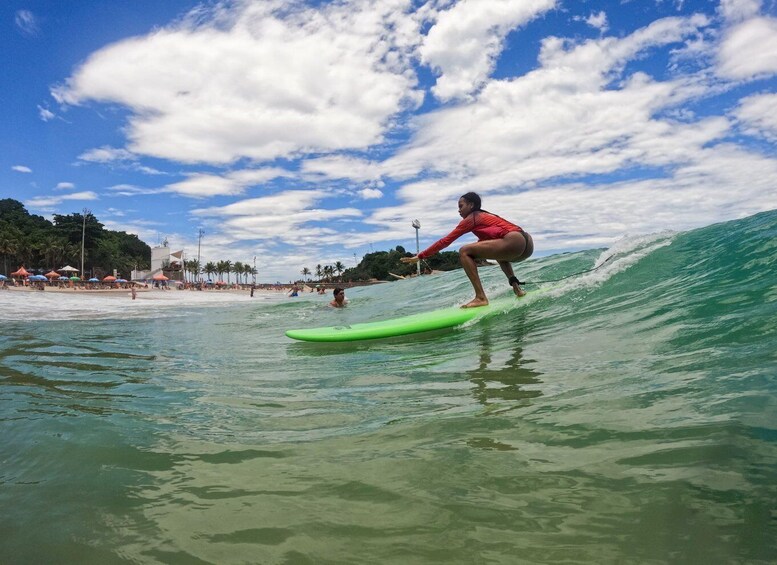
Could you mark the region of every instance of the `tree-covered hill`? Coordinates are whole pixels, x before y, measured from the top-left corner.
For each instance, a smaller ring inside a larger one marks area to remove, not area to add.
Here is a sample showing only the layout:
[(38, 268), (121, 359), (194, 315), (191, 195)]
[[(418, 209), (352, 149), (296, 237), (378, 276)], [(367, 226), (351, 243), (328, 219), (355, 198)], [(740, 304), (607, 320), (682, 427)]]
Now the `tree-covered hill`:
[[(416, 273), (417, 265), (401, 263), (399, 258), (413, 256), (401, 246), (397, 246), (394, 250), (373, 252), (365, 255), (360, 263), (356, 267), (345, 270), (342, 275), (342, 281), (354, 281), (375, 279), (382, 280), (394, 280), (390, 273), (402, 276), (406, 276)], [(422, 261), (421, 269), (437, 270), (446, 271), (460, 268), (458, 252), (442, 252)]]
[[(69, 263), (80, 269), (82, 232), (84, 216), (78, 213), (67, 215), (54, 215), (53, 223), (42, 216), (29, 213), (21, 202), (11, 199), (0, 199), (0, 253), (2, 273), (7, 275), (22, 265), (29, 270), (55, 270)], [(132, 269), (149, 269), (151, 253), (150, 247), (133, 234), (108, 230), (91, 214), (87, 214), (84, 237), (84, 269), (88, 275), (101, 276), (116, 271), (127, 278)]]

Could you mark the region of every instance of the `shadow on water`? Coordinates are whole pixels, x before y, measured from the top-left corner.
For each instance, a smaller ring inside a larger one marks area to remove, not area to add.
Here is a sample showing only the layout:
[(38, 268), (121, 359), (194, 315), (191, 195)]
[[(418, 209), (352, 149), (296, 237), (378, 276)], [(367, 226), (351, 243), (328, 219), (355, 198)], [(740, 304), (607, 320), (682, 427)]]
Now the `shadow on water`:
[(537, 398), (543, 394), (539, 389), (526, 388), (541, 383), (541, 373), (531, 368), (535, 361), (525, 358), (523, 342), (533, 327), (532, 323), (527, 320), (526, 310), (517, 310), (512, 312), (508, 322), (504, 318), (485, 321), (478, 333), (477, 352), (479, 362), (477, 368), (468, 372), (467, 376), (474, 386), (472, 390), (473, 398), (485, 406), (498, 401), (518, 402), (525, 406), (530, 399)]

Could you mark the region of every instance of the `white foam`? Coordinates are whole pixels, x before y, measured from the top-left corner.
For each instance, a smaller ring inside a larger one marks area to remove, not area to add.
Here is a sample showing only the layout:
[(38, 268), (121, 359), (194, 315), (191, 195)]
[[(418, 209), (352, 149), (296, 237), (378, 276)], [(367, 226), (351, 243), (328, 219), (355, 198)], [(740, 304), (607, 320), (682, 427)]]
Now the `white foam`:
[(571, 291), (600, 286), (615, 275), (628, 269), (658, 249), (670, 245), (677, 233), (667, 231), (649, 235), (633, 236), (627, 236), (619, 240), (612, 246), (600, 254), (593, 265), (596, 270), (573, 277), (568, 280), (560, 282), (558, 287), (552, 290), (548, 295), (559, 296)]
[(222, 307), (232, 304), (248, 304), (255, 305), (276, 301), (285, 297), (284, 293), (265, 293), (256, 291), (254, 297), (250, 298), (249, 292), (219, 291), (198, 292), (194, 291), (160, 291), (138, 292), (136, 300), (132, 300), (128, 291), (109, 295), (103, 294), (43, 292), (12, 290), (0, 291), (0, 320), (40, 322), (85, 319), (112, 319), (153, 318), (163, 314), (168, 317), (183, 315), (182, 309), (193, 307)]

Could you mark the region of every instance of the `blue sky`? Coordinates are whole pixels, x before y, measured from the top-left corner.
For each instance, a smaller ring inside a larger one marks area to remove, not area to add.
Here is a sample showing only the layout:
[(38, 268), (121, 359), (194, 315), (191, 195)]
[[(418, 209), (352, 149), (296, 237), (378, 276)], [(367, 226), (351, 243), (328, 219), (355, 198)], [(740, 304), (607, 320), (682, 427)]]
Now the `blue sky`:
[(0, 4), (0, 64), (3, 68), (0, 113), (0, 196), (22, 200), (30, 212), (47, 216), (89, 209), (108, 227), (135, 233), (152, 246), (164, 239), (196, 258), (198, 229), (203, 229), (202, 260), (257, 261), (261, 280), (289, 280), (304, 268), (339, 261), (350, 267), (366, 252), (416, 244), (411, 220), (420, 219), (423, 248), (451, 230), (457, 221), (456, 199), (471, 189), (482, 194), (484, 207), (521, 225), (533, 234), (538, 254), (606, 246), (627, 235), (686, 229), (777, 208), (777, 1), (584, 0), (356, 0), (335, 2), (245, 1), (227, 2), (6, 0)]

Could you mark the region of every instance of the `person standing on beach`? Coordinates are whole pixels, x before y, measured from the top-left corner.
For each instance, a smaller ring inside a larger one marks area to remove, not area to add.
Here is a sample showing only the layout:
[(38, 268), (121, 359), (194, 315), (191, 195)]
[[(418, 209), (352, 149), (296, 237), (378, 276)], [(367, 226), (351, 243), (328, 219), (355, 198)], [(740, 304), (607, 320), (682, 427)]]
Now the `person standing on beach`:
[(415, 263), (444, 249), (465, 233), (472, 232), (478, 237), (478, 242), (464, 245), (460, 249), (460, 262), (475, 291), (475, 298), (461, 307), (465, 308), (485, 306), (488, 302), (477, 269), (477, 260), (490, 259), (498, 262), (516, 296), (523, 296), (525, 292), (514, 274), (511, 263), (523, 261), (531, 256), (534, 248), (531, 236), (520, 227), (496, 215), (481, 209), (481, 198), (477, 193), (469, 192), (460, 197), (458, 201), (458, 210), (462, 220), (452, 232), (415, 256), (400, 259), (405, 263)]

